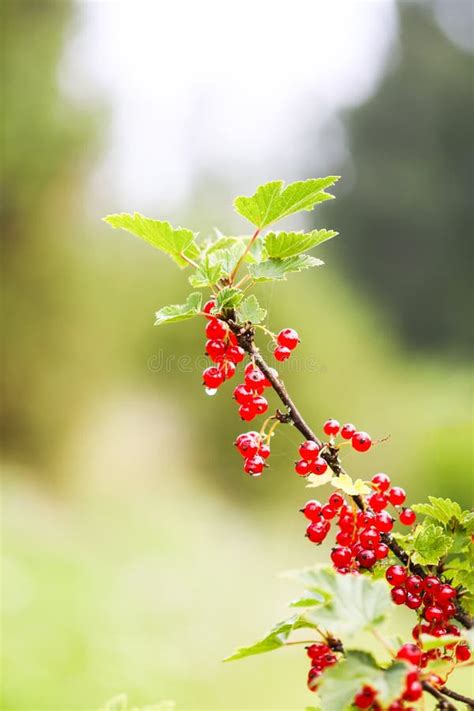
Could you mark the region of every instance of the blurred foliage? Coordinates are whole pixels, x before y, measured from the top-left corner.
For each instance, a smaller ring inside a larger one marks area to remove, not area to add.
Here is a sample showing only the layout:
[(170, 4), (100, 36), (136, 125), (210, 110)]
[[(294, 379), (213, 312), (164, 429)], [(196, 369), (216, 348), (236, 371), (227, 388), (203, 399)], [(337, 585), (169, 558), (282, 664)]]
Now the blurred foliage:
[[(335, 248), (334, 255), (357, 285), (386, 309), (396, 327), (410, 346), (446, 350), (459, 357), (472, 354), (472, 287), (473, 275), (472, 220), (474, 95), (472, 89), (472, 55), (453, 44), (435, 22), (432, 3), (399, 2), (400, 37), (393, 59), (378, 90), (366, 103), (345, 115), (351, 154), (350, 164), (340, 169), (343, 176), (353, 175), (353, 183), (348, 185), (348, 194), (338, 200), (336, 226), (345, 237)], [(456, 13), (468, 24), (472, 22), (472, 4), (442, 0)]]

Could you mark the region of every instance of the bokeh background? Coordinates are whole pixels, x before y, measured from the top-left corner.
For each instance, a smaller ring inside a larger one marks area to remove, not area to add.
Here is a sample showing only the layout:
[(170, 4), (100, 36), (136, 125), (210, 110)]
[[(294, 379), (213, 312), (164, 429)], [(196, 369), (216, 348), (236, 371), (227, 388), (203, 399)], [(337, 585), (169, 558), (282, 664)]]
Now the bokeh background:
[(105, 213), (135, 210), (198, 230), (242, 231), (243, 223), (230, 209), (235, 194), (251, 194), (261, 181), (342, 174), (335, 200), (292, 225), (335, 227), (342, 235), (319, 248), (327, 266), (261, 292), (273, 329), (293, 325), (303, 337), (294, 366), (286, 366), (287, 381), (308, 420), (317, 428), (329, 416), (353, 421), (377, 437), (391, 433), (390, 440), (367, 455), (347, 454), (345, 462), (352, 473), (366, 477), (382, 469), (407, 488), (412, 502), (431, 494), (452, 496), (468, 507), (472, 501), (472, 298), (471, 198), (473, 182), (472, 4), (467, 0), (397, 3), (393, 0), (187, 2), (4, 0), (2, 207), (4, 255), (3, 522), (2, 710), (7, 711), (90, 711), (122, 691), (136, 706), (173, 698), (179, 710), (297, 710), (310, 703), (302, 649), (227, 665), (219, 661), (238, 645), (251, 642), (285, 614), (285, 604), (297, 591), (277, 573), (323, 559), (328, 551), (309, 546), (298, 510), (308, 495), (290, 467), (299, 438), (288, 429), (275, 440), (271, 468), (259, 481), (246, 478), (231, 443), (241, 428), (228, 390), (209, 400), (201, 390), (199, 369), (179, 368), (178, 357), (203, 355), (203, 334), (197, 323), (153, 329), (154, 310), (181, 300), (189, 290), (185, 276), (155, 250), (99, 221)]

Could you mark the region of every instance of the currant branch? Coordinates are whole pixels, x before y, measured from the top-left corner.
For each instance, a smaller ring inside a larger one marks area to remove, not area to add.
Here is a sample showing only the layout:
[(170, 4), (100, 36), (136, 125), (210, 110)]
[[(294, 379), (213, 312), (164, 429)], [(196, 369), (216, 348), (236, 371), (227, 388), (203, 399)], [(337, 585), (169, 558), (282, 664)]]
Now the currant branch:
[[(301, 434), (308, 440), (315, 442), (321, 451), (320, 455), (327, 463), (336, 476), (340, 476), (346, 473), (340, 462), (337, 448), (331, 446), (323, 448), (323, 444), (306, 422), (289, 394), (282, 380), (264, 359), (255, 343), (254, 336), (254, 330), (251, 326), (246, 328), (238, 325), (235, 321), (235, 314), (231, 312), (226, 319), (229, 326), (236, 337), (239, 344), (263, 373), (280, 399), (287, 409), (292, 423)], [(423, 566), (413, 564), (408, 555), (389, 533), (385, 533), (380, 537), (398, 559), (414, 573), (422, 578), (426, 577), (431, 574), (424, 570)], [(459, 603), (455, 603), (458, 607), (454, 616), (467, 630), (473, 627), (473, 619), (468, 613), (464, 611)], [(355, 495), (351, 497), (360, 510), (364, 511), (366, 507), (362, 497)], [(279, 421), (288, 422), (284, 415)]]

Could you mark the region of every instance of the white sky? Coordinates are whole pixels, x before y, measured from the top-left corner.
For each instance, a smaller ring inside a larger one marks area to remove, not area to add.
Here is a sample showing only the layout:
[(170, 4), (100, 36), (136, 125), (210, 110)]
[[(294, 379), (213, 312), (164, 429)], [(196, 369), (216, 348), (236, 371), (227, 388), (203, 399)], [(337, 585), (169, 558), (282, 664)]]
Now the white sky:
[[(98, 202), (114, 199), (112, 209), (157, 212), (172, 211), (188, 198), (201, 172), (225, 176), (231, 190), (250, 191), (260, 182), (277, 177), (288, 179), (309, 177), (296, 167), (309, 162), (307, 138), (311, 134), (311, 158), (317, 160), (314, 133), (340, 110), (364, 101), (376, 88), (397, 35), (397, 18), (393, 0), (136, 0), (80, 1), (81, 22), (65, 61), (61, 79), (68, 92), (81, 102), (103, 98), (110, 109), (106, 149), (93, 180), (93, 192)], [(322, 165), (330, 169), (332, 146), (322, 142), (318, 149)], [(342, 135), (335, 154), (345, 149)]]

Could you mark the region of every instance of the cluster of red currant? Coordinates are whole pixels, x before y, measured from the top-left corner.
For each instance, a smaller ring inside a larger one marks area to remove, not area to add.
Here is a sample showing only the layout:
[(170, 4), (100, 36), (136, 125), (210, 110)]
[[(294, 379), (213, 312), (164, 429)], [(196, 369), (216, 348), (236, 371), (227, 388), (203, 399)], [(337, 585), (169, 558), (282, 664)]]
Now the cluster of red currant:
[(425, 632), (435, 636), (442, 636), (448, 634), (458, 635), (459, 631), (457, 627), (449, 622), (457, 611), (456, 602), (458, 593), (454, 587), (441, 581), (437, 576), (429, 575), (424, 578), (415, 574), (411, 574), (404, 565), (393, 565), (386, 569), (385, 578), (392, 587), (391, 594), (393, 602), (397, 605), (405, 605), (411, 609), (420, 610), (420, 614), (427, 622), (417, 626), (413, 629), (413, 636), (417, 641), (421, 632)]
[(326, 434), (331, 437), (331, 444), (334, 444), (336, 436), (340, 434), (343, 439), (351, 442), (352, 447), (357, 451), (364, 452), (368, 451), (372, 445), (372, 440), (370, 435), (366, 432), (357, 430), (353, 424), (347, 423), (341, 426), (337, 420), (333, 419), (329, 419), (323, 424), (323, 429)]
[(250, 431), (239, 435), (235, 441), (235, 445), (244, 459), (244, 471), (253, 477), (257, 477), (261, 475), (265, 466), (265, 461), (270, 455), (269, 437), (254, 431)]
[(238, 411), (242, 420), (247, 421), (251, 421), (258, 415), (264, 414), (268, 409), (268, 402), (263, 395), (264, 390), (272, 385), (259, 368), (252, 361), (246, 365), (244, 372), (244, 383), (239, 385), (234, 389), (233, 396), (239, 406)]
[(203, 383), (206, 387), (208, 394), (213, 395), (223, 382), (233, 377), (236, 370), (236, 365), (244, 359), (246, 353), (238, 344), (235, 336), (226, 323), (211, 313), (215, 305), (215, 300), (211, 299), (205, 305), (203, 309), (206, 314), (207, 322), (205, 329), (206, 339), (206, 353), (215, 365), (207, 368), (203, 371)]
[[(387, 711), (415, 711), (414, 707), (405, 705), (405, 702), (415, 702), (419, 700), (423, 693), (423, 688), (420, 677), (419, 671), (411, 666), (407, 672), (404, 691), (401, 697), (390, 704)], [(365, 685), (355, 696), (353, 702), (354, 706), (359, 709), (370, 709), (373, 711), (379, 711), (383, 708), (377, 701), (377, 691), (369, 685)]]
[(311, 666), (308, 675), (307, 682), (308, 688), (312, 691), (317, 691), (319, 678), (323, 673), (326, 668), (333, 666), (338, 662), (342, 655), (336, 655), (326, 643), (314, 643), (306, 648), (307, 654), (310, 660)]
[(298, 334), (294, 329), (286, 328), (281, 330), (276, 337), (276, 345), (273, 354), (275, 359), (280, 362), (287, 360), (300, 341)]

